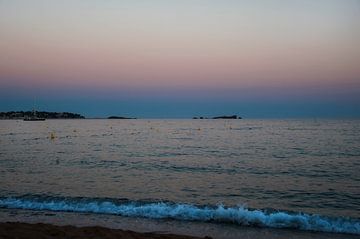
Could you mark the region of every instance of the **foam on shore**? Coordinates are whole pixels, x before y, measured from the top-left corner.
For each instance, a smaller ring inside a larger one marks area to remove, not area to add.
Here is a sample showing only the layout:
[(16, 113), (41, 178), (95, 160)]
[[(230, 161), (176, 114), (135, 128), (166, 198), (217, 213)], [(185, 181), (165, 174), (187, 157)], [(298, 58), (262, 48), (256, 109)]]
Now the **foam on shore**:
[(261, 210), (255, 210), (242, 207), (225, 207), (221, 205), (215, 206), (197, 206), (188, 204), (165, 202), (143, 202), (124, 200), (118, 200), (94, 198), (74, 198), (64, 197), (28, 196), (22, 197), (4, 197), (0, 198), (0, 208), (40, 210), (74, 212), (98, 213), (134, 217), (140, 217), (156, 219), (169, 219), (191, 221), (226, 223), (246, 226), (295, 229), (310, 231), (314, 231), (340, 233), (360, 234), (360, 221), (356, 219), (346, 218), (332, 218), (318, 215), (314, 215), (303, 213), (294, 213), (279, 211), (275, 211), (269, 212)]

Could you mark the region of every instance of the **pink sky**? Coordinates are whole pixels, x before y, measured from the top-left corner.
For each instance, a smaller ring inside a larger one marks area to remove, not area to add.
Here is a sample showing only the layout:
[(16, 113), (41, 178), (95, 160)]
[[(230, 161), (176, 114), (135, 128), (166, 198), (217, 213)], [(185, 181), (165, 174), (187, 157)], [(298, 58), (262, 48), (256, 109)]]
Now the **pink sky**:
[(181, 3), (166, 3), (166, 1), (156, 1), (152, 3), (113, 2), (107, 3), (99, 1), (63, 1), (59, 3), (44, 1), (1, 1), (0, 14), (1, 44), (0, 76), (4, 84), (8, 80), (14, 83), (14, 78), (20, 84), (60, 85), (73, 84), (78, 85), (87, 84), (106, 87), (120, 86), (139, 87), (159, 86), (208, 87), (226, 86), (231, 87), (279, 85), (293, 86), (310, 84), (357, 83), (360, 75), (360, 47), (359, 4), (355, 1), (344, 1), (319, 1), (323, 4), (310, 3), (312, 1), (296, 1), (292, 4), (282, 4), (278, 1), (268, 4), (249, 1), (242, 4), (231, 1), (209, 1), (206, 5), (200, 1), (185, 1)]

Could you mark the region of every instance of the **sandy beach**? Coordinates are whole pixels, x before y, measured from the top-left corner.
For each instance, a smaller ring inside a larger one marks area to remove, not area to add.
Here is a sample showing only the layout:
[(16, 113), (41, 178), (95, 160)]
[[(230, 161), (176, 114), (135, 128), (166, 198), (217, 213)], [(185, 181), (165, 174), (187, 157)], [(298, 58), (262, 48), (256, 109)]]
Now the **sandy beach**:
[[(109, 228), (105, 226), (99, 226), (95, 225), (87, 226), (80, 226), (77, 224), (56, 224), (28, 222), (0, 222), (0, 238), (3, 239), (75, 239), (85, 238), (90, 239), (163, 239), (222, 239), (226, 238), (231, 239), (237, 238), (246, 239), (285, 239), (289, 238), (298, 239), (309, 239), (313, 238), (322, 239), (345, 239), (358, 238), (358, 235), (342, 234), (326, 233), (306, 232), (290, 230), (263, 229), (259, 228), (250, 228), (246, 227), (238, 229), (236, 234), (231, 228), (226, 234), (210, 230), (206, 231), (201, 225), (190, 225), (188, 232), (181, 230), (161, 230), (165, 228), (158, 227), (159, 230), (146, 231), (140, 230), (140, 232), (128, 229), (127, 227), (121, 229), (117, 228)], [(194, 232), (194, 226), (199, 230)], [(192, 235), (189, 235), (189, 231), (193, 231)]]
[[(78, 238), (94, 238), (111, 239), (115, 238), (128, 239), (197, 239), (200, 237), (195, 237), (179, 235), (168, 234), (152, 233), (141, 233), (125, 230), (117, 229), (113, 229), (97, 226), (86, 227), (64, 226), (60, 226), (48, 224), (40, 223), (34, 224), (15, 222), (8, 222), (6, 223), (0, 223), (0, 238), (5, 238), (9, 239), (13, 238), (20, 239), (24, 238), (29, 239), (43, 239)], [(212, 237), (203, 237), (209, 239)]]

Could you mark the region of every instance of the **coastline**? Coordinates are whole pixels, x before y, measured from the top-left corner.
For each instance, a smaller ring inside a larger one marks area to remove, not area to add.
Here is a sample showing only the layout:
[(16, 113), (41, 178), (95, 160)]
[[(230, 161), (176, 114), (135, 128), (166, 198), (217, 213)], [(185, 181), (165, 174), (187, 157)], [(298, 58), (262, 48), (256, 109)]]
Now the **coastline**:
[[(132, 238), (141, 239), (200, 239), (200, 237), (187, 236), (183, 235), (167, 234), (163, 234), (152, 232), (143, 233), (131, 231), (130, 230), (114, 229), (97, 226), (78, 227), (70, 225), (62, 226), (55, 225), (42, 223), (38, 223), (34, 224), (18, 222), (6, 222), (4, 223), (0, 223), (0, 238), (15, 238), (19, 239), (23, 238), (32, 239), (45, 238), (49, 239), (66, 238), (97, 238), (110, 239), (115, 238), (132, 239)], [(211, 237), (206, 236), (202, 238), (210, 239)]]
[(215, 239), (238, 238), (267, 239), (283, 239), (287, 238), (302, 239), (318, 238), (319, 239), (330, 239), (357, 238), (358, 235), (321, 233), (311, 232), (305, 232), (289, 230), (285, 230), (253, 228), (241, 228), (239, 233), (233, 235), (230, 229), (229, 234), (225, 232), (224, 234), (217, 234), (208, 236), (203, 233), (201, 226), (197, 234), (201, 234), (201, 236), (169, 231), (156, 230), (150, 231), (136, 231), (123, 228), (122, 229), (96, 225), (81, 226), (74, 224), (53, 224), (41, 222), (22, 222), (18, 221), (14, 222), (0, 222), (0, 238), (15, 239), (61, 239), (65, 238), (69, 239), (74, 238), (80, 238), (123, 239)]
[[(0, 208), (0, 238), (51, 238), (55, 239), (60, 238), (132, 238), (144, 239), (153, 238), (161, 239), (165, 238), (170, 239), (184, 238), (189, 239), (207, 238), (220, 239), (236, 239), (240, 238), (263, 239), (309, 239), (313, 238), (324, 239), (329, 239), (358, 238), (359, 236), (354, 234), (332, 233), (306, 231), (293, 229), (284, 229), (240, 226), (223, 223), (212, 223), (163, 219), (153, 219), (137, 217), (127, 217), (116, 215), (97, 214), (87, 213), (60, 212), (14, 209), (10, 209)], [(43, 228), (41, 234), (33, 234), (38, 228)], [(131, 232), (122, 236), (118, 236), (125, 232)], [(88, 235), (82, 234), (85, 231), (90, 233)], [(98, 230), (100, 234), (94, 234)]]

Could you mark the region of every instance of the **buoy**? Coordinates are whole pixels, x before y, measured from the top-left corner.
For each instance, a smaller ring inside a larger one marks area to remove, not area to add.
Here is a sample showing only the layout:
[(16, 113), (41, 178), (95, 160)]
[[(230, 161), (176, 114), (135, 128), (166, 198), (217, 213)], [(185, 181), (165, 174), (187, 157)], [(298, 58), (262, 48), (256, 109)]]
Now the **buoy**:
[(53, 132), (51, 132), (50, 137), (51, 140), (54, 140), (55, 138), (55, 133)]

